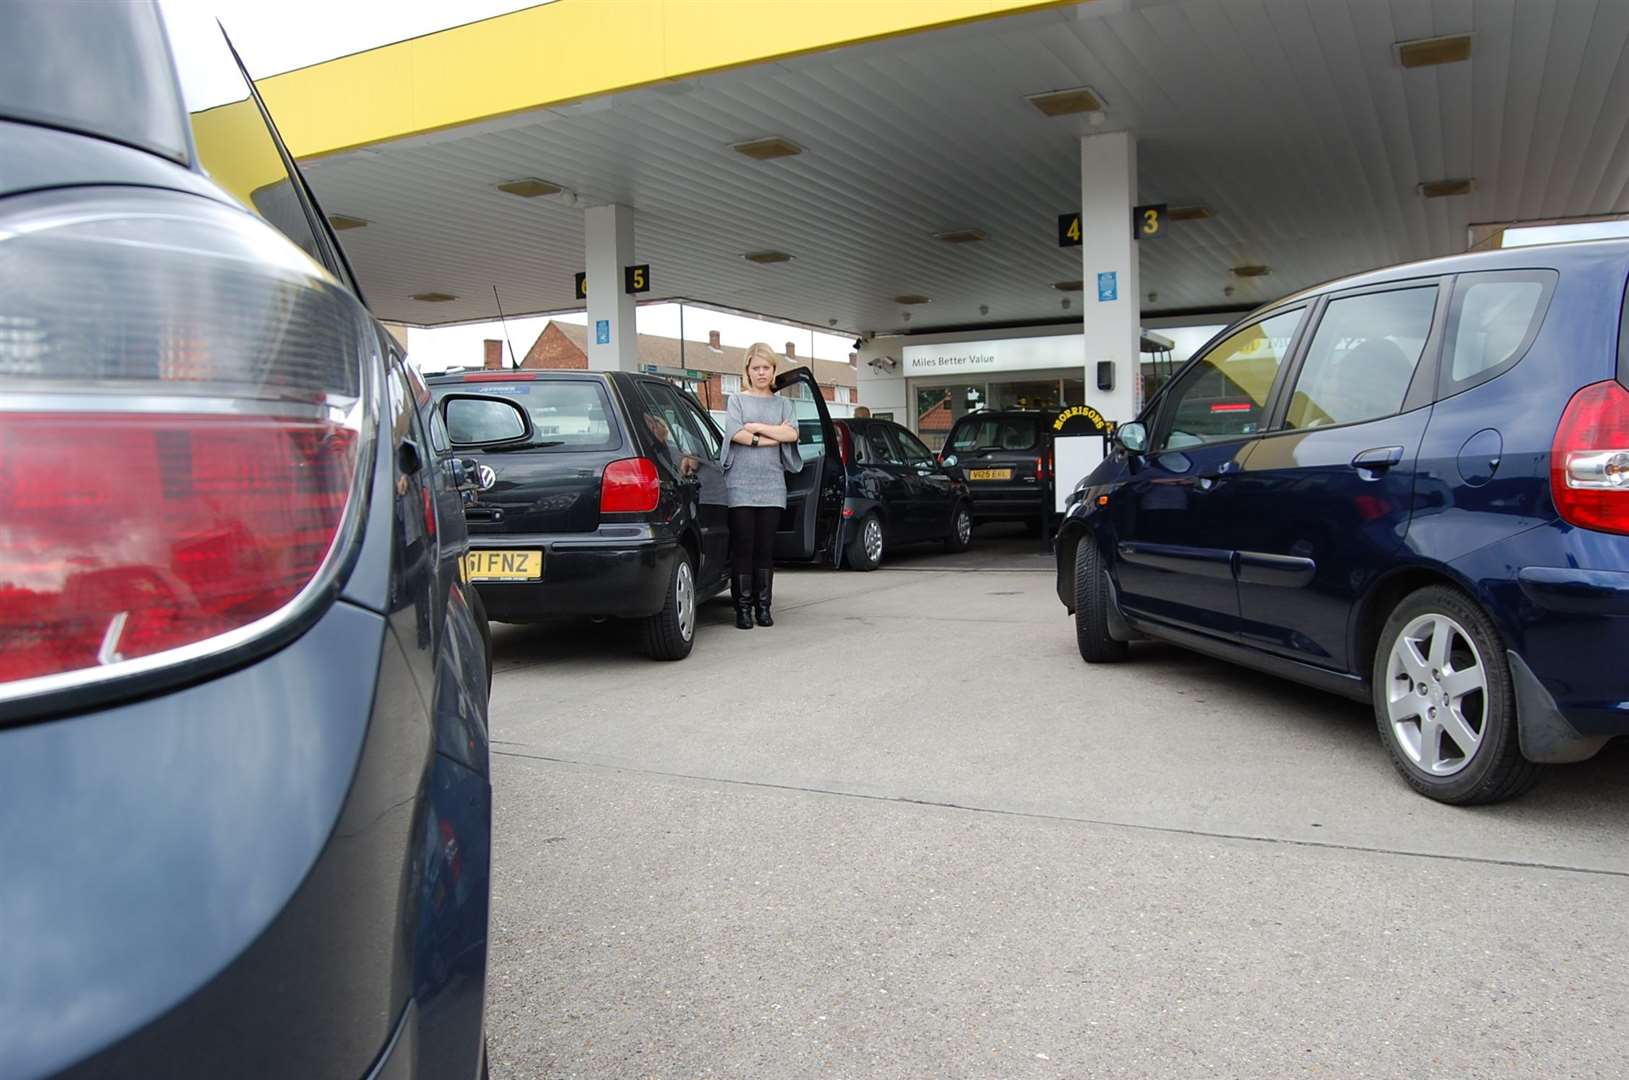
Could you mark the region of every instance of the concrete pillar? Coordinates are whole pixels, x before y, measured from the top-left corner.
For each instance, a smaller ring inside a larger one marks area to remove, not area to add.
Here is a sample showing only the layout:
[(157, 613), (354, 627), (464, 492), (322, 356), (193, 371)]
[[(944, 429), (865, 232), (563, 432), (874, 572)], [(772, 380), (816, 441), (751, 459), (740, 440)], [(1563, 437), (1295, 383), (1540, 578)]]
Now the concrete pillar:
[[(1136, 202), (1136, 142), (1130, 131), (1086, 135), (1081, 138), (1083, 314), (1086, 402), (1115, 423), (1133, 420), (1139, 379), (1140, 297), (1137, 244), (1132, 232), (1132, 209)], [(1113, 363), (1113, 390), (1098, 390), (1098, 363), (1104, 361)]]
[(616, 205), (590, 207), (585, 212), (585, 268), (587, 275), (587, 343), (588, 365), (591, 370), (637, 370), (639, 365), (635, 297), (624, 291), (624, 267), (634, 265), (633, 216), (632, 208)]
[(896, 338), (885, 338), (867, 342), (857, 351), (856, 378), (859, 403), (867, 407), (873, 415), (891, 414), (893, 420), (915, 431), (916, 418), (906, 395), (907, 384), (903, 374), (901, 341)]

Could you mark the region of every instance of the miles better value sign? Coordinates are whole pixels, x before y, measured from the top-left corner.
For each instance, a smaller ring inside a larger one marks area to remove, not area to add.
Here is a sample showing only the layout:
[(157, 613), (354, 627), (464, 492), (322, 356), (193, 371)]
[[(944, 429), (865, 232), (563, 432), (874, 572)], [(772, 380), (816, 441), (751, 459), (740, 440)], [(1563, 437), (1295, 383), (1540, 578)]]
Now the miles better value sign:
[(1084, 373), (1085, 363), (1083, 335), (1074, 334), (986, 341), (922, 345), (905, 345), (902, 350), (902, 370), (906, 377), (980, 375), (994, 372), (1058, 368), (1072, 368)]

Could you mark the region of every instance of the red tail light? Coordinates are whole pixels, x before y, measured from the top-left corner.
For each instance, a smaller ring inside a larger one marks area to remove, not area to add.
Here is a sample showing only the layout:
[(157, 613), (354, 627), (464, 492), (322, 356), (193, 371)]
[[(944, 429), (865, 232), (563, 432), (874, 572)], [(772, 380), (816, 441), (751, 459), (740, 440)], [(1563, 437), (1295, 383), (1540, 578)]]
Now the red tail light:
[(0, 682), (65, 672), (145, 656), (215, 637), (279, 610), (313, 578), (333, 544), (350, 491), (357, 447), (354, 430), (314, 421), (190, 415), (74, 414), (0, 414), (0, 505), (7, 509), (0, 542)]
[(1578, 527), (1629, 535), (1629, 391), (1616, 381), (1609, 380), (1584, 387), (1572, 397), (1562, 417), (1552, 445), (1550, 470), (1553, 502), (1562, 519)]
[(846, 466), (854, 460), (854, 448), (852, 432), (846, 424), (836, 424), (838, 435), (838, 448), (840, 461)]
[(254, 218), (204, 200), (131, 188), (58, 197), (47, 206), (16, 197), (0, 208), (0, 699), (8, 703), (224, 656), (321, 600), (342, 563), (336, 556), (359, 512), (353, 502), (372, 437), (378, 339), (362, 308), (291, 244)]
[(660, 500), (660, 488), (657, 470), (653, 462), (645, 458), (631, 458), (613, 462), (606, 467), (602, 480), (600, 509), (602, 513), (649, 513), (656, 509)]

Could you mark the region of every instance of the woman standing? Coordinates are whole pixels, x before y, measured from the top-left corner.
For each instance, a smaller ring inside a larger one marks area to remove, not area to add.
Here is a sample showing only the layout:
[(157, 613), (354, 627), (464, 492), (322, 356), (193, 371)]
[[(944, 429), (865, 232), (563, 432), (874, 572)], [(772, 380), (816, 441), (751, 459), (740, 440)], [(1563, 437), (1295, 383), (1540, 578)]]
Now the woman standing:
[(773, 393), (778, 356), (770, 346), (762, 342), (751, 345), (745, 355), (744, 390), (728, 398), (725, 448), (723, 459), (729, 518), (737, 628), (752, 629), (755, 616), (758, 626), (772, 627), (773, 545), (778, 522), (787, 501), (786, 473), (801, 471), (802, 459), (797, 448), (799, 433), (792, 402)]

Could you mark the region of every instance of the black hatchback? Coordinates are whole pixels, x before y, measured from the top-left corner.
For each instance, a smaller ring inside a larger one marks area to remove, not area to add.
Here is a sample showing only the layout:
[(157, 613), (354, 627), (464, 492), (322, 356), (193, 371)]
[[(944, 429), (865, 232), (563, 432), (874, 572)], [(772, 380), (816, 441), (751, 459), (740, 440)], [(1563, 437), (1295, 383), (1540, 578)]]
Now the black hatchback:
[(1037, 530), (1052, 512), (1051, 477), (1051, 431), (1055, 414), (1036, 410), (979, 411), (959, 418), (948, 436), (939, 460), (953, 474), (966, 481), (976, 522), (1021, 521)]
[[(486, 370), (433, 376), (428, 380), (455, 450), (467, 456), (478, 481), (463, 510), (472, 541), (464, 569), (495, 622), (528, 623), (574, 617), (616, 618), (640, 622), (646, 650), (656, 660), (683, 660), (693, 649), (699, 605), (729, 586), (729, 537), (720, 456), (724, 436), (692, 395), (661, 378), (627, 372)], [(788, 503), (775, 539), (777, 560), (830, 560), (841, 526), (841, 463), (826, 453), (836, 434), (807, 368), (783, 372), (776, 385), (798, 408), (804, 469), (788, 477)]]
[(967, 485), (942, 465), (915, 435), (892, 421), (865, 418), (837, 420), (843, 459), (847, 465), (844, 516), (848, 523), (845, 563), (855, 570), (874, 570), (882, 561), (885, 546), (928, 541), (943, 542), (949, 551), (964, 551), (970, 545), (973, 524), (972, 507)]

